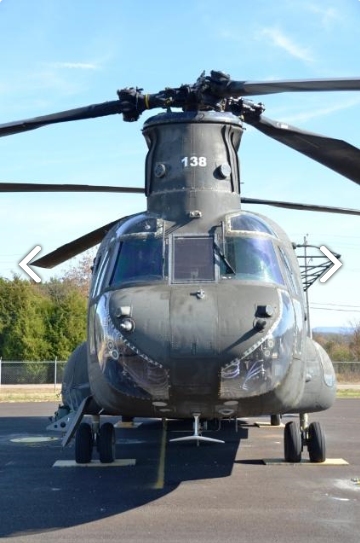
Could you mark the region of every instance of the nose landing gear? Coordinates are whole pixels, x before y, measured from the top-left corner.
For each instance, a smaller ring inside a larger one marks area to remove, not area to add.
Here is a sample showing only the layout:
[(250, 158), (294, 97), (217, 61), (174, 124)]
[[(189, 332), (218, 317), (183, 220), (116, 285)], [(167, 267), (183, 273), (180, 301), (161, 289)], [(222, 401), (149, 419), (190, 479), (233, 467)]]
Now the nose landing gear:
[(196, 441), (198, 446), (200, 441), (201, 442), (224, 443), (224, 441), (218, 439), (202, 436), (202, 429), (200, 423), (200, 413), (193, 413), (194, 421), (194, 431), (193, 435), (178, 438), (174, 438), (170, 440), (171, 442), (192, 441)]
[(326, 457), (326, 453), (325, 436), (323, 432), (319, 422), (314, 422), (309, 425), (307, 432), (307, 438), (306, 442), (308, 449), (310, 460), (312, 462), (320, 463), (325, 461)]
[(307, 414), (300, 414), (300, 424), (295, 421), (290, 421), (285, 425), (284, 434), (284, 456), (286, 462), (297, 463), (301, 462), (301, 456), (305, 445), (307, 447), (309, 454), (310, 462), (315, 463), (320, 463), (325, 461), (326, 457), (326, 451), (325, 436), (319, 422), (313, 422), (309, 424)]
[(93, 449), (94, 441), (93, 433), (90, 424), (86, 423), (81, 423), (78, 428), (76, 433), (75, 442), (75, 459), (76, 463), (81, 464), (86, 464), (91, 462)]
[(107, 422), (100, 426), (98, 417), (94, 417), (93, 420), (92, 425), (84, 422), (80, 424), (77, 430), (75, 438), (75, 461), (79, 464), (85, 464), (91, 462), (94, 447), (96, 447), (98, 451), (101, 464), (102, 463), (113, 463), (115, 459), (115, 446), (116, 444), (115, 429), (112, 423)]

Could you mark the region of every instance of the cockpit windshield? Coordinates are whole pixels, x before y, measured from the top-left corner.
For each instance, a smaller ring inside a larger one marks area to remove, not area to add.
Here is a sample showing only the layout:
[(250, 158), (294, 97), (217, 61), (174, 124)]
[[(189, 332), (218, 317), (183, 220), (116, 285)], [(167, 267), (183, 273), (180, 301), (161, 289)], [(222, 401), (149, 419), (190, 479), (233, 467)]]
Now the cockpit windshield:
[(224, 261), (220, 262), (222, 276), (230, 276), (229, 271), (232, 270), (232, 277), (242, 280), (251, 280), (272, 283), (285, 284), (284, 283), (275, 252), (272, 241), (268, 239), (260, 237), (243, 237), (234, 236), (225, 238), (225, 254), (227, 262), (230, 266), (230, 270)]
[(161, 280), (163, 277), (163, 238), (147, 238), (145, 239), (133, 238), (121, 242), (113, 274), (110, 283), (112, 285), (129, 281), (148, 281)]

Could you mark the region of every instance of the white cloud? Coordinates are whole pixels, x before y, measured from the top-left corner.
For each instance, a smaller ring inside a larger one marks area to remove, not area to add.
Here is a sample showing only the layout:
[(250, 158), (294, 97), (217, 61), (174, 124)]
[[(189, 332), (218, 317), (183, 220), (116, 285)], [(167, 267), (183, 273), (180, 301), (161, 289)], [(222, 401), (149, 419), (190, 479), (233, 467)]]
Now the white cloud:
[(360, 98), (355, 97), (346, 101), (338, 101), (334, 104), (330, 105), (326, 107), (320, 107), (314, 110), (288, 116), (287, 117), (287, 122), (305, 122), (309, 120), (330, 115), (339, 111), (345, 110), (360, 104)]
[(95, 70), (99, 69), (99, 66), (93, 63), (70, 62), (56, 62), (58, 63), (53, 63), (52, 66), (56, 68), (72, 69), (85, 70)]
[[(23, 95), (24, 81), (26, 81), (26, 87), (29, 94), (41, 90), (41, 92), (53, 89), (65, 96), (76, 94), (83, 88), (83, 82), (85, 77), (91, 77), (95, 71), (100, 69), (101, 63), (63, 62), (57, 62), (47, 63), (41, 62), (34, 65), (29, 72), (23, 71), (13, 72), (6, 78), (0, 82), (0, 95), (3, 97), (9, 96), (13, 100), (14, 94), (21, 93), (22, 97), (21, 103), (24, 104), (25, 99)], [(8, 110), (11, 105), (2, 103), (0, 109)], [(36, 103), (41, 99), (38, 93), (36, 96)], [(32, 99), (32, 107), (37, 106)], [(18, 103), (15, 107), (19, 108)]]
[(297, 44), (290, 38), (283, 33), (280, 29), (274, 28), (265, 28), (258, 34), (262, 37), (270, 39), (271, 44), (281, 49), (291, 56), (300, 60), (307, 62), (311, 62), (314, 60), (312, 55), (309, 49), (301, 46)]
[(304, 6), (307, 10), (314, 14), (318, 16), (323, 27), (327, 29), (334, 23), (338, 24), (341, 19), (341, 13), (333, 7), (321, 7), (317, 4), (309, 4)]

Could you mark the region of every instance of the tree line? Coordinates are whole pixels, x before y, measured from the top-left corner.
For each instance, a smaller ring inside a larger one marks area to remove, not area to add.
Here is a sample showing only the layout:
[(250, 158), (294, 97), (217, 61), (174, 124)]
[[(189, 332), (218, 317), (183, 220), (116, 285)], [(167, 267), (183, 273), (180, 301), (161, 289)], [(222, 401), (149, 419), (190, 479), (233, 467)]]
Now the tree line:
[(340, 362), (345, 361), (360, 361), (360, 323), (354, 326), (353, 332), (349, 334), (314, 334), (314, 338), (326, 351), (332, 360)]
[(15, 275), (10, 279), (0, 277), (0, 357), (4, 360), (55, 360), (66, 360), (75, 347), (86, 339), (86, 322), (88, 295), (91, 273), (92, 254), (86, 253), (76, 266), (70, 268), (61, 278), (53, 278), (46, 282), (38, 284)]
[(57, 358), (61, 360), (66, 360), (74, 348), (86, 338), (86, 321), (87, 299), (75, 284), (66, 279), (53, 279), (48, 282), (39, 285), (15, 276), (11, 281), (0, 277), (0, 355), (3, 360), (53, 360)]

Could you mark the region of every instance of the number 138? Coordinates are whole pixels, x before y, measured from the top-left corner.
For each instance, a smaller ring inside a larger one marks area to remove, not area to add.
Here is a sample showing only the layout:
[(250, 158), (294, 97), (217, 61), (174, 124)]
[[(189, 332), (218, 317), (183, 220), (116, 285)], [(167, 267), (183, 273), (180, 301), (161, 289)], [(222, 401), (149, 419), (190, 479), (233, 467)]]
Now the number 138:
[(190, 157), (186, 156), (180, 161), (183, 165), (183, 167), (205, 167), (207, 164), (207, 158), (203, 156), (197, 157), (199, 156), (192, 156)]

